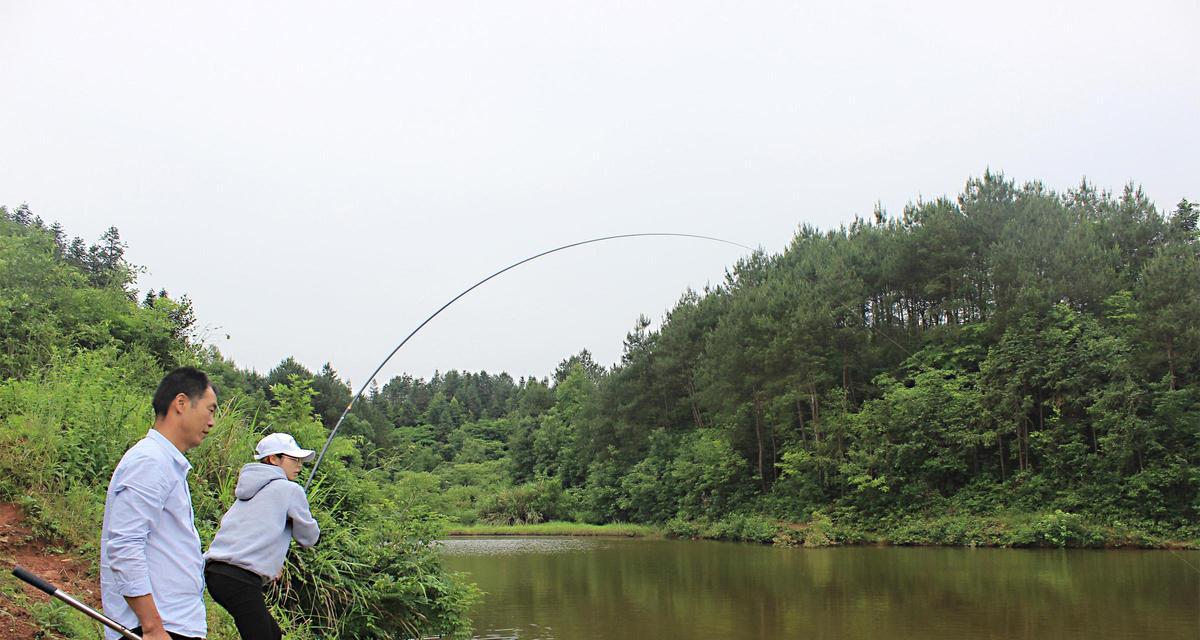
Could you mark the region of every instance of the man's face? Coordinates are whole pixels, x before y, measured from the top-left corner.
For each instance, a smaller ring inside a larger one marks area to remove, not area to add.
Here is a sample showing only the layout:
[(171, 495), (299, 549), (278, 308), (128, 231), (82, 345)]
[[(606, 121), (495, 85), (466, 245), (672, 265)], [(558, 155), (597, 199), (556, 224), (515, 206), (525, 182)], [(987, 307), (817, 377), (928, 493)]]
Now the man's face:
[(185, 445), (189, 449), (199, 445), (213, 427), (215, 412), (217, 408), (217, 398), (214, 390), (210, 385), (201, 397), (193, 402), (186, 395), (182, 394), (175, 399), (178, 404), (182, 399), (181, 432)]

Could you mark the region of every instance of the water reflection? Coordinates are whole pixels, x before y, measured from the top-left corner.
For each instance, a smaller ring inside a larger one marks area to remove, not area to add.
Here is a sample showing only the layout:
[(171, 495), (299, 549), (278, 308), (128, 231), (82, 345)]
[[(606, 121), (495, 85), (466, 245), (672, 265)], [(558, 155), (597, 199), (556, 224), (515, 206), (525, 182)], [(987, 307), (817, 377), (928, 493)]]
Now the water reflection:
[(651, 638), (947, 638), (1200, 638), (1200, 574), (1166, 552), (876, 548), (788, 549), (722, 543), (649, 540), (565, 538), (451, 539), (443, 548), (448, 568), (468, 573), (488, 595), (472, 614), (479, 638), (568, 639)]
[(545, 537), (531, 538), (508, 537), (504, 538), (459, 538), (440, 541), (443, 552), (449, 555), (502, 555), (579, 552), (596, 550), (605, 546), (603, 540), (588, 538), (557, 538)]
[(500, 629), (492, 629), (481, 635), (477, 635), (473, 636), (473, 640), (556, 640), (550, 627), (540, 627), (535, 624), (531, 624), (525, 629), (520, 628)]

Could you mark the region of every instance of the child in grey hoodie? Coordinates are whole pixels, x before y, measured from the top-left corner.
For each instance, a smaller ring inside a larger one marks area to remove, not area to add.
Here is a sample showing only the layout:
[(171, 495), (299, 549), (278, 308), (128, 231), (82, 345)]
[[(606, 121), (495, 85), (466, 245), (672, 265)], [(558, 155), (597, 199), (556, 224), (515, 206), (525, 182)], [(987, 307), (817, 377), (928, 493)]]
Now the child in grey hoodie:
[(205, 575), (207, 587), (214, 600), (232, 615), (243, 640), (278, 640), (283, 634), (267, 609), (263, 593), (270, 581), (280, 577), (290, 542), (294, 538), (301, 546), (310, 547), (317, 542), (320, 530), (311, 513), (303, 487), (292, 481), (298, 475), (304, 461), (312, 458), (314, 452), (300, 448), (289, 434), (276, 433), (264, 437), (257, 445), (255, 458), (259, 461), (243, 465), (235, 490), (236, 501), (222, 518), (220, 527), (205, 555), (206, 564)]

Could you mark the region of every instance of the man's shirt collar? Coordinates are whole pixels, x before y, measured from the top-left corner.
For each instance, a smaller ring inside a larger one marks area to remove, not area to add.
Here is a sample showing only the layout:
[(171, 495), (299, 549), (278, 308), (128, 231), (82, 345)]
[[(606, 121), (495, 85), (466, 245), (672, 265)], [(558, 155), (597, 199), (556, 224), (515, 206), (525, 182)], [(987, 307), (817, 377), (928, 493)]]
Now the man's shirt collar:
[(148, 432), (147, 437), (152, 441), (159, 445), (168, 455), (178, 468), (179, 468), (186, 474), (191, 470), (192, 466), (180, 450), (168, 439), (155, 428), (151, 428)]

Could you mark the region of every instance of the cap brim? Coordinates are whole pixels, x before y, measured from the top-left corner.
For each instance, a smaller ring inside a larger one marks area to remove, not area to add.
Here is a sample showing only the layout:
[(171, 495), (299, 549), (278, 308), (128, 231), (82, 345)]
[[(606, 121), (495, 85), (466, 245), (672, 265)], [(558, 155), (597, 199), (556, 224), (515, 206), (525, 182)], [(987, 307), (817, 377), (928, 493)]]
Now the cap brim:
[(272, 455), (286, 455), (297, 459), (304, 462), (310, 461), (315, 455), (315, 451), (300, 449), (295, 450), (278, 451), (262, 454), (257, 454), (253, 457), (257, 460), (262, 460), (262, 459)]

